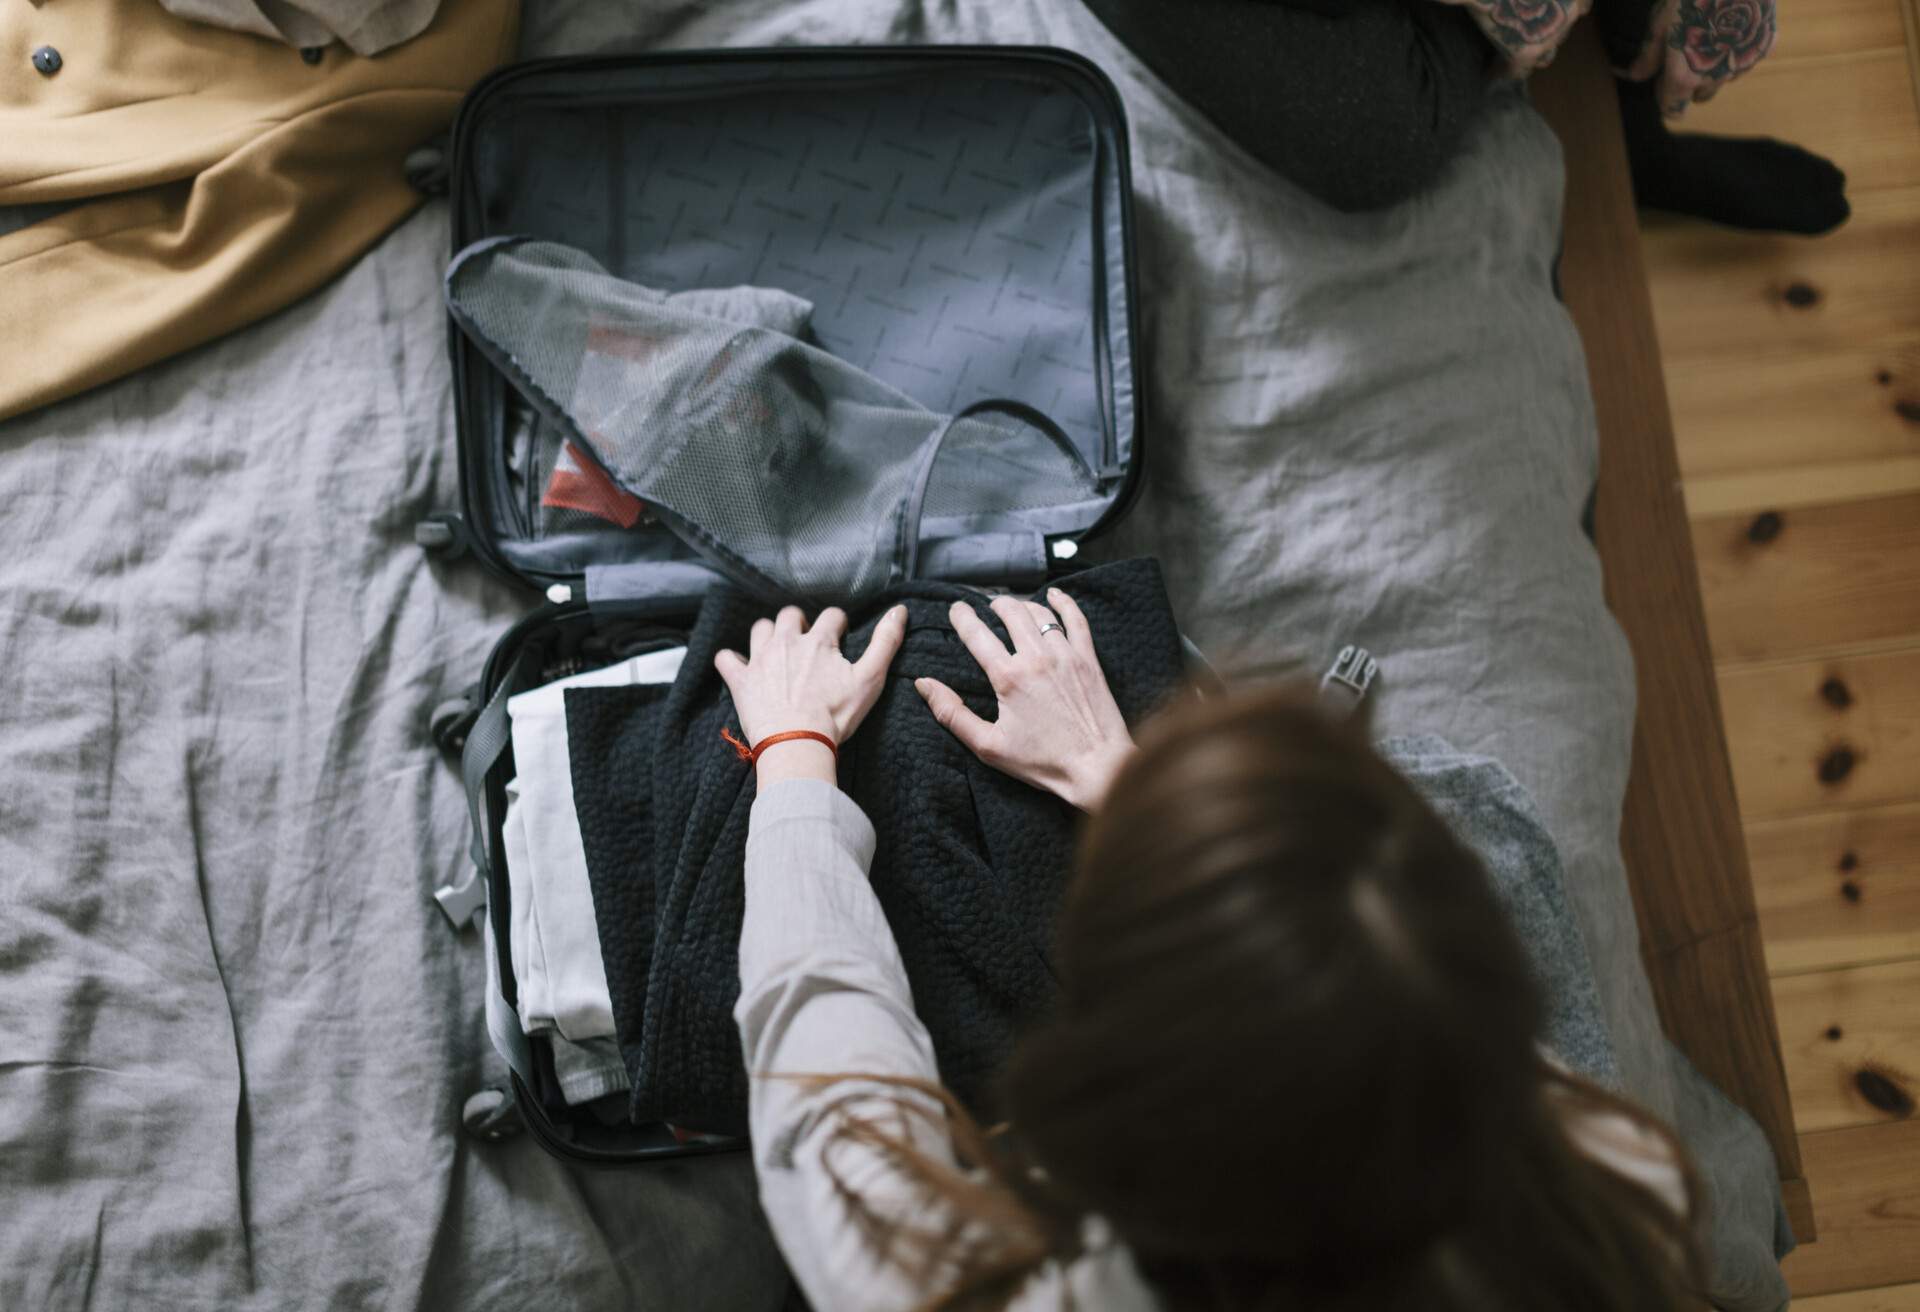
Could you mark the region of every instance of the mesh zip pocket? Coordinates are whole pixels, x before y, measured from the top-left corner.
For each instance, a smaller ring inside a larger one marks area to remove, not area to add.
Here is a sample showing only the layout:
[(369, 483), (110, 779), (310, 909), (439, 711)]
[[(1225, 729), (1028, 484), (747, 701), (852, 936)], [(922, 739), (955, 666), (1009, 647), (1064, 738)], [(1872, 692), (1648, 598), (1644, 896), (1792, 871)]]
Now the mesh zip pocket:
[(447, 277), (447, 299), (457, 324), (569, 440), (555, 463), (574, 458), (581, 467), (576, 513), (601, 513), (631, 497), (736, 580), (770, 598), (841, 601), (868, 596), (912, 573), (923, 509), (969, 513), (1080, 503), (1095, 495), (1095, 480), (1068, 440), (1044, 418), (1020, 406), (999, 414), (944, 416), (802, 339), (805, 301), (767, 288), (735, 288), (670, 295), (613, 277), (583, 253), (558, 244), (508, 238), (480, 242), (457, 257)]

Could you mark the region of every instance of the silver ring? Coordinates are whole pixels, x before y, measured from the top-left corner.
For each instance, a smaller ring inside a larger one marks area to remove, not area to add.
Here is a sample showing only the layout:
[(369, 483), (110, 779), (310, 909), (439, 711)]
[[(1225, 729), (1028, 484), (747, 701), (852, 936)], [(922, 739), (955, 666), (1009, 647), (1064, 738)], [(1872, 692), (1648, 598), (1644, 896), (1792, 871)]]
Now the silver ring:
[(1064, 632), (1064, 626), (1058, 622), (1049, 622), (1040, 626), (1039, 631), (1040, 636), (1044, 636), (1051, 632), (1058, 631)]

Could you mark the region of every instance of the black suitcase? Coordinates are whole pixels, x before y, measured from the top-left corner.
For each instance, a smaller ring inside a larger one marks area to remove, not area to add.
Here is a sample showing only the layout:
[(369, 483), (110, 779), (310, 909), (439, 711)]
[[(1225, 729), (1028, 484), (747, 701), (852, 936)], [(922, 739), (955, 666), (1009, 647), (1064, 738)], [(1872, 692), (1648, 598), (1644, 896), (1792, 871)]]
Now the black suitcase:
[[(895, 575), (1031, 588), (1070, 569), (1080, 543), (1124, 514), (1141, 477), (1144, 401), (1134, 372), (1136, 307), (1127, 134), (1122, 104), (1107, 77), (1078, 54), (1044, 47), (749, 48), (546, 60), (504, 68), (473, 89), (457, 118), (447, 159), (453, 251), (508, 234), (571, 245), (620, 278), (667, 292), (743, 285), (781, 289), (811, 301), (814, 339), (941, 417), (995, 411), (1035, 423), (1079, 454), (1097, 495), (1072, 505), (1016, 505), (935, 517), (917, 503)], [(421, 545), (448, 555), (468, 554), (548, 598), (500, 639), (473, 688), (434, 711), (434, 738), (461, 756), (472, 826), (472, 874), (435, 894), (455, 926), (481, 922), (488, 940), (488, 1031), (511, 1069), (511, 1086), (469, 1099), (467, 1128), (490, 1138), (523, 1124), (549, 1151), (570, 1160), (607, 1166), (739, 1147), (740, 1141), (682, 1134), (666, 1126), (607, 1125), (538, 1096), (543, 1041), (520, 1032), (508, 941), (509, 891), (501, 852), (506, 783), (514, 773), (505, 702), (527, 688), (677, 640), (707, 587), (723, 577), (777, 599), (778, 587), (669, 510), (621, 488), (607, 505), (607, 470), (586, 459), (588, 496), (573, 495), (588, 436), (499, 354), (484, 350), (449, 316), (462, 507), (420, 525)]]

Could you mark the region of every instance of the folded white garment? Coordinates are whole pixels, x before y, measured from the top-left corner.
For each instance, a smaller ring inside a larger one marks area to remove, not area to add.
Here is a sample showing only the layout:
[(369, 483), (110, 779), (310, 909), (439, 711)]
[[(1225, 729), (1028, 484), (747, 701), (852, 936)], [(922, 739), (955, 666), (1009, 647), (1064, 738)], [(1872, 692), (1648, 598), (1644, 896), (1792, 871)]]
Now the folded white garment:
[(574, 804), (568, 748), (564, 690), (570, 687), (600, 687), (672, 682), (686, 652), (684, 646), (634, 657), (613, 666), (564, 678), (510, 698), (508, 705), (517, 777), (508, 784), (504, 836), (510, 901), (509, 952), (517, 987), (520, 1025), (528, 1033), (555, 1033), (575, 1043), (615, 1035), (608, 988), (600, 947), (583, 844)]

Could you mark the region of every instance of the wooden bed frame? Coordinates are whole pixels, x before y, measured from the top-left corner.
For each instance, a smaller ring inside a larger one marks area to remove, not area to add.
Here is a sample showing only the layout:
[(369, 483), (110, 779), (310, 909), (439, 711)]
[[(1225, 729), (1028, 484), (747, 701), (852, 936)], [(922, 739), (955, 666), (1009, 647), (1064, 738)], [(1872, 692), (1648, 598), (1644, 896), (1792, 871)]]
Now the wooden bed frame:
[(1597, 33), (1589, 22), (1576, 32), (1554, 65), (1532, 81), (1535, 103), (1559, 135), (1566, 157), (1567, 191), (1561, 276), (1564, 299), (1584, 341), (1600, 436), (1601, 458), (1595, 522), (1608, 603), (1630, 642), (1636, 664), (1639, 699), (1622, 830), (1623, 852), (1637, 914), (1643, 957), (1665, 1030), (1698, 1068), (1755, 1118), (1769, 1138), (1779, 1167), (1783, 1200), (1798, 1239), (1815, 1239), (1811, 1199), (1802, 1171), (1711, 658), (1615, 92)]

